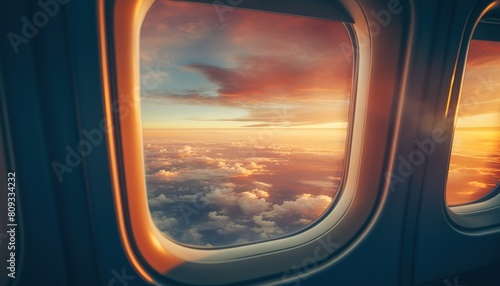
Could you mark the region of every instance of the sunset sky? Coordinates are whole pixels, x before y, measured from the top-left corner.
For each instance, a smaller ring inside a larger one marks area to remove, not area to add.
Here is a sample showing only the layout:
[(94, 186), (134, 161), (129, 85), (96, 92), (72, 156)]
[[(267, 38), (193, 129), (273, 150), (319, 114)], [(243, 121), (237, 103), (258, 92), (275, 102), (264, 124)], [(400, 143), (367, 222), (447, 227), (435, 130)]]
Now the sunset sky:
[[(153, 219), (158, 228), (177, 241), (196, 246), (225, 246), (257, 241), (286, 235), (302, 229), (320, 217), (334, 199), (341, 182), (346, 144), (348, 111), (351, 95), (353, 60), (349, 36), (341, 23), (316, 19), (237, 9), (220, 14), (214, 5), (191, 4), (160, 0), (154, 4), (143, 23), (140, 42), (141, 102), (146, 174), (149, 204)], [(463, 86), (446, 189), (446, 199), (449, 204), (462, 204), (481, 198), (499, 182), (500, 174), (500, 44), (475, 40), (471, 43)], [(195, 209), (197, 214), (186, 219), (186, 211), (200, 205), (205, 207)]]
[(484, 41), (473, 40), (470, 46), (463, 85), (457, 123), (454, 136), (452, 154), (446, 189), (447, 202), (452, 205), (468, 203), (481, 198), (495, 187), (500, 181), (500, 43)]
[(473, 40), (470, 45), (465, 74), (463, 82), (459, 114), (458, 127), (500, 127), (500, 44), (496, 42)]
[(344, 26), (338, 22), (236, 9), (226, 12), (220, 17), (214, 5), (189, 4), (170, 1), (157, 1), (151, 9), (142, 26), (140, 49), (142, 113), (147, 191), (152, 218), (158, 228), (176, 241), (190, 245), (210, 247), (235, 245), (279, 237), (302, 229), (321, 217), (334, 200), (341, 182), (347, 134), (347, 123), (352, 81), (353, 60), (350, 40)]
[[(316, 128), (345, 127), (351, 86), (352, 64), (351, 43), (344, 26), (337, 22), (234, 9), (225, 13), (220, 17), (214, 5), (192, 4), (165, 0), (156, 2), (143, 23), (141, 35), (141, 60), (143, 127), (148, 128), (221, 128), (262, 127), (270, 124), (282, 126)], [(286, 118), (277, 118), (277, 113), (287, 113)]]

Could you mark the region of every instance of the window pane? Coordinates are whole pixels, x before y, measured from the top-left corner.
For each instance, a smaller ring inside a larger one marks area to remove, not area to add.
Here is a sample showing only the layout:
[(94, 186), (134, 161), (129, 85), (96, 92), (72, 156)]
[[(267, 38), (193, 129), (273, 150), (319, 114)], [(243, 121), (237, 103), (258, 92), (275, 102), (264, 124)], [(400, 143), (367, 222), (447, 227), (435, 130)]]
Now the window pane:
[(158, 228), (175, 241), (193, 246), (208, 247), (230, 246), (283, 236), (303, 229), (319, 218), (331, 204), (337, 193), (343, 171), (353, 67), (352, 44), (343, 23), (302, 17), (216, 6), (168, 1), (157, 1), (151, 9), (142, 26), (140, 47), (141, 67), (141, 101), (147, 192), (152, 217)]
[(454, 135), (452, 153), (446, 191), (446, 197), (448, 205), (459, 205), (473, 202), (482, 198), (499, 187), (500, 171), (500, 42), (471, 40), (458, 113), (458, 119)]

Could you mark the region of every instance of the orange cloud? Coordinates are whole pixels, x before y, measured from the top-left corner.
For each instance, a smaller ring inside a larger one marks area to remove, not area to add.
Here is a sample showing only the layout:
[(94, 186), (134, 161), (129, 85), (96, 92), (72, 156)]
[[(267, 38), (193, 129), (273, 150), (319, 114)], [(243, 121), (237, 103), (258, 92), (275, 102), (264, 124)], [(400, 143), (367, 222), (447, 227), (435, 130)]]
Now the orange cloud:
[(468, 183), (468, 185), (473, 187), (475, 188), (479, 188), (483, 189), (488, 188), (488, 185), (485, 183), (476, 181), (472, 181)]
[(351, 51), (344, 50), (352, 44), (344, 26), (338, 22), (270, 13), (236, 9), (224, 15), (224, 22), (219, 18), (213, 6), (171, 1), (158, 1), (146, 17), (141, 34), (141, 66), (145, 69), (150, 66), (162, 65), (154, 69), (169, 75), (164, 86), (142, 93), (143, 98), (155, 104), (173, 105), (182, 104), (238, 107), (248, 111), (248, 116), (235, 118), (198, 118), (199, 114), (187, 114), (189, 120), (250, 122), (244, 127), (260, 127), (270, 123), (277, 105), (288, 106), (291, 116), (288, 126), (295, 126), (346, 121), (352, 81), (353, 64)]
[[(500, 59), (498, 56), (500, 53), (500, 43), (488, 41), (472, 40), (470, 45), (465, 72), (463, 83), (459, 114), (459, 122), (466, 125), (485, 126), (485, 124), (491, 124), (498, 126), (500, 117), (500, 99), (497, 94), (500, 94)], [(467, 122), (466, 118), (478, 115), (483, 115), (483, 117), (478, 117), (474, 122)], [(485, 122), (486, 117), (496, 122)]]

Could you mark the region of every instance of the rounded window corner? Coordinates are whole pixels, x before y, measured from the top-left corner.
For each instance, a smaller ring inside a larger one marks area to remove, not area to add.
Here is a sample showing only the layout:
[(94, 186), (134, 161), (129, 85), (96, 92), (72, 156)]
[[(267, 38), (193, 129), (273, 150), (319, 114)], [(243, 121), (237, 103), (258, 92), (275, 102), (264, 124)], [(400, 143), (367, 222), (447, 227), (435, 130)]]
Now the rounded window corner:
[(450, 151), (447, 176), (444, 191), (444, 205), (449, 218), (456, 226), (466, 229), (479, 229), (493, 227), (500, 223), (499, 211), (500, 207), (499, 189), (500, 167), (500, 120), (500, 101), (494, 90), (498, 89), (494, 79), (500, 76), (500, 59), (497, 55), (500, 50), (500, 32), (500, 20), (500, 3), (496, 1), (483, 1), (477, 5), (469, 20), (467, 42), (463, 42), (458, 63), (458, 77), (462, 79), (455, 84), (449, 100), (451, 111), (448, 115), (449, 130), (453, 130), (450, 146)]
[[(353, 241), (366, 222), (377, 201), (377, 194), (368, 190), (367, 185), (378, 185), (379, 178), (372, 176), (363, 178), (362, 191), (359, 184), (361, 177), (359, 171), (362, 165), (366, 167), (379, 159), (361, 155), (362, 144), (369, 144), (363, 135), (366, 125), (373, 125), (364, 119), (366, 115), (363, 111), (367, 110), (368, 82), (370, 71), (370, 45), (359, 46), (354, 36), (357, 30), (367, 28), (368, 24), (344, 24), (352, 43), (353, 65), (353, 78), (352, 115), (348, 140), (356, 143), (347, 148), (345, 173), (340, 186), (342, 195), (336, 195), (332, 206), (309, 228), (289, 236), (228, 248), (194, 248), (179, 244), (166, 236), (153, 222), (149, 210), (148, 198), (145, 194), (144, 162), (140, 108), (139, 92), (137, 88), (140, 84), (138, 40), (141, 23), (135, 22), (144, 17), (149, 9), (140, 5), (151, 5), (154, 1), (131, 1), (116, 3), (117, 8), (108, 17), (114, 19), (112, 49), (106, 53), (114, 65), (109, 67), (109, 72), (115, 80), (110, 85), (106, 103), (108, 122), (116, 128), (108, 134), (113, 164), (115, 200), (122, 242), (129, 258), (144, 279), (158, 283), (173, 281), (198, 285), (219, 285), (263, 279), (270, 281), (285, 281), (298, 278), (293, 275), (293, 264), (301, 265), (304, 271), (317, 271), (344, 250), (345, 246)], [(255, 269), (250, 273), (240, 271), (250, 263)], [(290, 261), (290, 265), (276, 262), (270, 265), (271, 261)], [(362, 16), (361, 11), (353, 11), (354, 15)], [(359, 9), (351, 4), (348, 9)], [(315, 266), (311, 269), (310, 264), (313, 260)], [(124, 19), (130, 23), (121, 25)]]

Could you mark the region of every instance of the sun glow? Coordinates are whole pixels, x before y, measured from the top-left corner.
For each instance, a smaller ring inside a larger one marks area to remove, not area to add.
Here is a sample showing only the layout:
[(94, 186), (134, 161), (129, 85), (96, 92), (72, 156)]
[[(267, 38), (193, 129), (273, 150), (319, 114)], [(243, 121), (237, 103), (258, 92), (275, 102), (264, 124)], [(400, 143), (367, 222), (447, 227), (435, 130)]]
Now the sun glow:
[(343, 172), (353, 68), (352, 52), (345, 49), (352, 43), (342, 23), (302, 17), (235, 9), (225, 14), (222, 22), (212, 6), (171, 1), (157, 1), (145, 19), (141, 34), (141, 101), (146, 177), (149, 205), (153, 220), (158, 228), (176, 241), (197, 246), (213, 247), (242, 244), (289, 234), (304, 228), (319, 218), (331, 204), (338, 190)]

